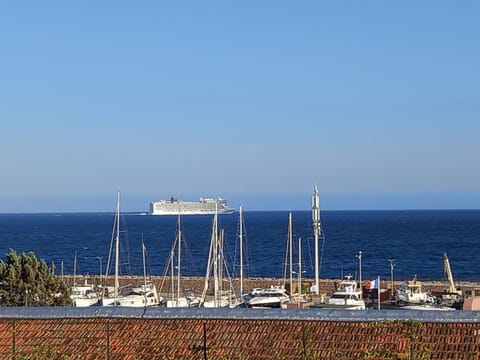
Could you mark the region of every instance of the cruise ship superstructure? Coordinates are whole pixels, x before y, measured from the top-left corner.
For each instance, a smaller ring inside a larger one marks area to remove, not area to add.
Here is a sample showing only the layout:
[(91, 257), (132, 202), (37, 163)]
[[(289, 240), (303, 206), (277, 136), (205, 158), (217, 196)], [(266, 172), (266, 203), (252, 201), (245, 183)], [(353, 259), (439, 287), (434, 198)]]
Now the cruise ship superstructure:
[(228, 207), (226, 199), (220, 198), (201, 198), (197, 201), (184, 201), (180, 200), (175, 197), (171, 197), (170, 199), (166, 200), (151, 201), (150, 206), (150, 215), (178, 215), (179, 213), (182, 215), (191, 215), (214, 214), (217, 207), (218, 214), (230, 214), (234, 212), (234, 209)]

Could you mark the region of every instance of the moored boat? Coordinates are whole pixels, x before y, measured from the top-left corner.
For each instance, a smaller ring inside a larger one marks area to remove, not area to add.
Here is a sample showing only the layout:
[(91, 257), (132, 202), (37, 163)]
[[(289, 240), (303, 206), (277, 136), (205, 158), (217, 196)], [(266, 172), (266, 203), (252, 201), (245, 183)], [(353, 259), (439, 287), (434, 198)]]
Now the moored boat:
[[(170, 269), (170, 278), (171, 282), (170, 287), (170, 297), (166, 302), (166, 306), (172, 308), (198, 307), (201, 299), (194, 294), (186, 294), (182, 285), (182, 266), (181, 262), (182, 256), (182, 243), (186, 248), (186, 242), (184, 238), (181, 222), (181, 213), (178, 214), (176, 235), (166, 267), (165, 275), (168, 272), (167, 269)], [(163, 288), (163, 280), (161, 289)], [(166, 276), (163, 277), (166, 279)]]
[(115, 269), (114, 278), (114, 285), (111, 292), (109, 291), (110, 287), (105, 287), (99, 300), (98, 305), (105, 306), (126, 306), (135, 307), (158, 306), (161, 302), (154, 283), (152, 282), (147, 282), (145, 270), (145, 247), (142, 240), (142, 251), (144, 275), (144, 281), (136, 287), (126, 287), (120, 290), (119, 279), (119, 263), (120, 241), (120, 192), (118, 192), (113, 231), (110, 249), (109, 262), (112, 255), (114, 255), (114, 265)]
[(429, 293), (424, 292), (422, 288), (422, 282), (418, 281), (416, 275), (415, 275), (413, 279), (409, 281), (403, 282), (400, 286), (396, 291), (396, 299), (398, 303), (406, 305), (432, 304), (437, 303), (436, 298)]
[(88, 307), (94, 305), (98, 302), (98, 295), (96, 291), (95, 286), (91, 284), (85, 284), (80, 286), (76, 285), (71, 287), (71, 297), (74, 307)]
[(246, 301), (247, 307), (252, 308), (280, 308), (282, 303), (288, 301), (290, 298), (285, 288), (281, 286), (273, 286), (273, 284), (270, 288), (262, 289), (256, 289), (256, 291), (250, 299)]
[(345, 279), (340, 282), (337, 289), (330, 297), (326, 299), (324, 303), (317, 303), (312, 305), (311, 307), (329, 309), (337, 309), (360, 310), (364, 310), (366, 307), (365, 302), (362, 298), (362, 292), (357, 286), (357, 282), (353, 280), (349, 274)]
[[(227, 279), (231, 288), (227, 289), (223, 289), (224, 274), (228, 274), (228, 267), (225, 260), (224, 251), (224, 231), (222, 228), (219, 232), (218, 223), (218, 216), (217, 207), (215, 204), (215, 209), (213, 219), (210, 246), (206, 274), (204, 280), (204, 286), (199, 304), (200, 307), (216, 308), (227, 307), (234, 307), (240, 302), (237, 302), (233, 288), (233, 284), (230, 277)], [(209, 284), (212, 279), (213, 283), (213, 296), (207, 296), (207, 294), (211, 285)]]

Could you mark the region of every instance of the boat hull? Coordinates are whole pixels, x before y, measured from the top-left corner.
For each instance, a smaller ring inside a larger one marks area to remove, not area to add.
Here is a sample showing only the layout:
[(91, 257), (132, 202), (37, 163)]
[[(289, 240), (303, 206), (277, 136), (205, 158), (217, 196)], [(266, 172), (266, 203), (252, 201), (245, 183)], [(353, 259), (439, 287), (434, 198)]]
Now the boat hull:
[(310, 306), (311, 308), (330, 309), (335, 309), (354, 310), (365, 310), (365, 305), (363, 304), (344, 304), (342, 305), (338, 304), (334, 304), (321, 303), (317, 304), (313, 304)]
[(150, 204), (150, 215), (178, 215), (179, 213), (182, 215), (212, 215), (216, 213), (219, 214), (230, 214), (234, 212), (234, 209), (228, 207), (225, 199), (219, 198), (200, 198), (200, 200), (195, 202), (189, 201), (183, 201), (172, 197), (170, 200), (164, 200), (152, 201)]

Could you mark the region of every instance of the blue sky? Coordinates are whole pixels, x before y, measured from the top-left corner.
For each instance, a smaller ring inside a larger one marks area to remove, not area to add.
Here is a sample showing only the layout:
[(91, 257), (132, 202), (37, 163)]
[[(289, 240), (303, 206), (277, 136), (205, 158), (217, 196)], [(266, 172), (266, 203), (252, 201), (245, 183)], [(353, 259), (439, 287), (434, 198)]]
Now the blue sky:
[(5, 2), (0, 5), (0, 124), (0, 212), (47, 211), (114, 211), (116, 190), (122, 191), (125, 211), (147, 211), (149, 201), (174, 195), (190, 200), (203, 196), (224, 196), (234, 208), (242, 202), (247, 210), (308, 209), (314, 182), (318, 184), (323, 209), (377, 209), (480, 208), (480, 103), (478, 87), (480, 83), (479, 14), (480, 6), (477, 2), (415, 1), (391, 2), (369, 1), (292, 1), (157, 1)]

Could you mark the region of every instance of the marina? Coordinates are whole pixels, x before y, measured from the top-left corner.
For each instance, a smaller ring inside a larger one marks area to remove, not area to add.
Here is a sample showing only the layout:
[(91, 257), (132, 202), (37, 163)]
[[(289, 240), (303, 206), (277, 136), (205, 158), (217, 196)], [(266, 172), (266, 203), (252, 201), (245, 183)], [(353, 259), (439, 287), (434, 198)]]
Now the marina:
[[(415, 272), (413, 279), (394, 286), (394, 267), (405, 259), (403, 255), (397, 261), (390, 255), (382, 260), (389, 263), (390, 281), (382, 286), (379, 278), (386, 279), (386, 265), (379, 276), (379, 267), (373, 269), (367, 259), (392, 248), (376, 241), (361, 245), (358, 241), (341, 249), (335, 234), (329, 236), (328, 222), (322, 223), (318, 190), (315, 184), (312, 196), (312, 210), (309, 219), (304, 212), (287, 212), (286, 227), (278, 217), (281, 213), (269, 214), (277, 218), (275, 225), (270, 225), (262, 213), (257, 214), (257, 223), (248, 219), (241, 206), (237, 214), (219, 213), (219, 203), (226, 208), (226, 201), (215, 199), (213, 216), (184, 216), (182, 210), (178, 209), (174, 234), (152, 241), (152, 234), (140, 233), (141, 238), (132, 240), (127, 223), (139, 221), (145, 226), (149, 221), (163, 231), (165, 224), (174, 225), (172, 221), (155, 221), (164, 217), (121, 213), (119, 192), (113, 218), (113, 228), (108, 254), (104, 256), (95, 255), (98, 265), (99, 281), (92, 284), (86, 277), (84, 284), (77, 282), (78, 273), (88, 275), (85, 271), (78, 270), (82, 262), (81, 252), (75, 248), (72, 290), (72, 299), (76, 306), (100, 305), (113, 306), (226, 307), (274, 308), (307, 307), (363, 310), (369, 307), (399, 307), (403, 309), (423, 307), (444, 307), (460, 309), (463, 303), (462, 290), (455, 285), (447, 253), (443, 251), (443, 275), (439, 278), (448, 281), (443, 290), (435, 294), (423, 290), (421, 281), (417, 280), (417, 271), (425, 261), (418, 261), (408, 272)], [(263, 286), (256, 285), (249, 287), (243, 283), (258, 274), (251, 264), (258, 263), (258, 257), (265, 259), (259, 263), (270, 270), (260, 274), (259, 278), (270, 278), (277, 273), (277, 282)], [(328, 264), (342, 264), (339, 278), (333, 289), (326, 291), (320, 287), (320, 274), (327, 279)], [(158, 258), (166, 244), (169, 250), (164, 258), (161, 285), (151, 281), (158, 271), (152, 271), (151, 256)], [(401, 217), (407, 215), (418, 221), (427, 215), (435, 218), (435, 226), (439, 226), (438, 217), (443, 212), (393, 213)], [(252, 232), (247, 230), (250, 224), (257, 224), (267, 236), (261, 238), (262, 242), (251, 245)], [(55, 260), (45, 260), (51, 264), (52, 271), (64, 277), (69, 272), (64, 260), (60, 260), (60, 272)], [(120, 276), (143, 274), (143, 279), (135, 284), (120, 285)], [(203, 286), (184, 287), (185, 276), (203, 279)], [(353, 223), (356, 230), (372, 213), (354, 213), (357, 217)], [(393, 215), (387, 211), (372, 223), (372, 229), (378, 230), (378, 222)], [(105, 221), (106, 214), (77, 216), (93, 219)], [(478, 215), (475, 211), (455, 213), (456, 217)], [(186, 237), (186, 226), (191, 218), (189, 230), (197, 235)], [(133, 248), (141, 248), (140, 258), (129, 250)], [(438, 250), (438, 244), (432, 245), (429, 252), (434, 255)], [(442, 257), (434, 265), (441, 274)], [(407, 222), (401, 222), (401, 228), (409, 227)], [(149, 249), (155, 249), (147, 254), (147, 243), (150, 239)], [(132, 263), (137, 265), (137, 271), (132, 271)], [(96, 254), (103, 247), (98, 243)], [(401, 252), (405, 253), (410, 249), (405, 246)], [(349, 251), (348, 256), (341, 255), (345, 250)], [(268, 237), (275, 242), (266, 244)], [(397, 268), (396, 280), (401, 279)], [(58, 214), (60, 219), (70, 215)], [(374, 246), (372, 253), (366, 245)], [(354, 246), (365, 250), (356, 252)], [(203, 256), (194, 252), (204, 250)], [(302, 223), (300, 232), (296, 225)], [(94, 250), (84, 246), (82, 250)], [(103, 258), (107, 265), (103, 269)], [(423, 246), (417, 242), (416, 248)], [(74, 244), (62, 242), (67, 246)], [(88, 230), (83, 233), (90, 236)], [(453, 252), (457, 248), (449, 247)], [(229, 230), (224, 226), (229, 223)]]
[(2, 5), (2, 56), (0, 224), (0, 360), (81, 360), (480, 360), (480, 146), (478, 48), (480, 2), (323, 2), (253, 1), (179, 2), (175, 1), (119, 2), (11, 2)]
[[(148, 279), (157, 286), (159, 297), (165, 300), (160, 307), (180, 307), (189, 308), (198, 307), (199, 303), (197, 294), (201, 294), (204, 286), (204, 277), (182, 277), (183, 287), (189, 291), (184, 298), (181, 294), (178, 306), (175, 300), (171, 303), (170, 285), (165, 287), (165, 283), (176, 282), (177, 278), (153, 276)], [(283, 278), (245, 278), (242, 285), (247, 289), (247, 293), (242, 298), (247, 302), (255, 296), (263, 294), (269, 288), (272, 295), (280, 295), (285, 306), (259, 306), (255, 309), (288, 308), (303, 308), (311, 306), (298, 305), (296, 297), (291, 302), (293, 306), (286, 306), (285, 301), (288, 297), (289, 288), (284, 289), (282, 286)], [(341, 310), (346, 308), (343, 303), (338, 306), (332, 305), (320, 305), (320, 303), (327, 303), (329, 298), (336, 292), (343, 288), (340, 284), (345, 281), (341, 279), (320, 279), (320, 296), (312, 292), (307, 292), (302, 296), (311, 304), (318, 304), (311, 309), (324, 310)], [(441, 306), (439, 302), (435, 304), (420, 304), (414, 305), (398, 304), (390, 299), (391, 289), (391, 281), (387, 279), (381, 281), (381, 306), (381, 310), (441, 310), (446, 307), (453, 308), (447, 305)], [(461, 281), (456, 284), (464, 292), (467, 299), (480, 298), (480, 282), (472, 281)], [(366, 280), (363, 287), (363, 297), (365, 309), (378, 310), (376, 293), (376, 289), (369, 291), (366, 287)], [(424, 281), (422, 284), (424, 292), (432, 295), (441, 293), (447, 285), (447, 281)], [(119, 279), (121, 287), (129, 287), (133, 284), (139, 284), (143, 282), (143, 276), (121, 276)], [(76, 283), (100, 284), (103, 278), (97, 275), (82, 276), (77, 276)], [(314, 278), (305, 278), (303, 285), (305, 289), (314, 282)], [(63, 275), (67, 284), (73, 284), (73, 275)], [(239, 278), (232, 279), (233, 288), (239, 289)], [(394, 281), (394, 290), (402, 285), (403, 280)], [(242, 307), (248, 307), (247, 303)]]

